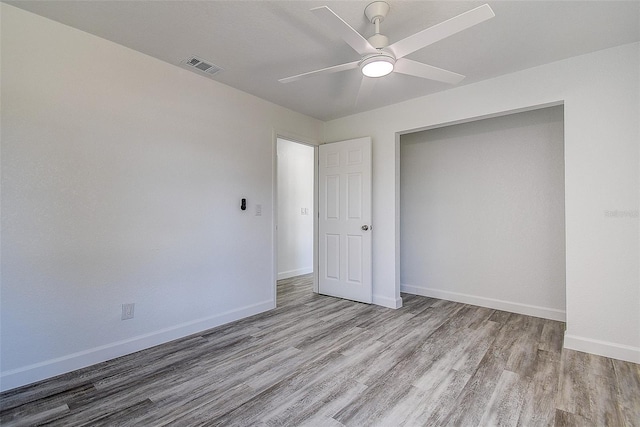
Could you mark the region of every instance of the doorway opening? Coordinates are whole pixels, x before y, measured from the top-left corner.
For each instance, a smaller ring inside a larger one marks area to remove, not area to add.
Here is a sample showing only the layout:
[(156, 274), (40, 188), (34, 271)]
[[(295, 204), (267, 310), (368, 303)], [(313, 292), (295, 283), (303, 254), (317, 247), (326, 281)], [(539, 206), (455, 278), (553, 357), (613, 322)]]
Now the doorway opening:
[(277, 284), (276, 305), (281, 306), (281, 298), (283, 294), (290, 295), (298, 291), (311, 294), (313, 290), (314, 254), (314, 220), (315, 150), (312, 146), (278, 137), (276, 142), (277, 158), (277, 227), (277, 261), (276, 265), (277, 273)]
[(402, 292), (449, 300), (565, 322), (565, 283), (566, 271), (564, 201), (564, 105), (555, 105), (405, 134), (400, 137), (400, 276)]

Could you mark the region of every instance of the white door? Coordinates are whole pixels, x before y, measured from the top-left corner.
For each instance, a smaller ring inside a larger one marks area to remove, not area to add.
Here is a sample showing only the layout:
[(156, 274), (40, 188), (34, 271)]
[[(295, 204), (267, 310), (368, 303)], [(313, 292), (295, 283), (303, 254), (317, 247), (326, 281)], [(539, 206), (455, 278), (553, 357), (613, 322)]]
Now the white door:
[(321, 145), (319, 149), (319, 266), (319, 293), (332, 296), (368, 303), (372, 302), (371, 254), (372, 250), (371, 209), (371, 137), (357, 139)]

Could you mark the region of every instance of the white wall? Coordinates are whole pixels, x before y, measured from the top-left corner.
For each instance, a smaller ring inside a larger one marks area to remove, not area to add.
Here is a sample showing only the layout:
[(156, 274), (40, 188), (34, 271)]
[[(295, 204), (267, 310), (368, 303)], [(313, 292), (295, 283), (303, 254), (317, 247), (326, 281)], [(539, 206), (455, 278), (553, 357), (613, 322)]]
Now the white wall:
[[(321, 139), (322, 123), (182, 69), (2, 3), (2, 81), (2, 169), (1, 386), (7, 389), (137, 350), (275, 307), (273, 233), (274, 132), (281, 130), (313, 140)], [(135, 302), (135, 319), (120, 321), (121, 304)], [(248, 211), (240, 211), (240, 199), (248, 198)], [(262, 216), (255, 216), (255, 204), (262, 204)]]
[(277, 241), (278, 251), (278, 279), (283, 279), (313, 272), (313, 242), (314, 148), (309, 146), (278, 138), (277, 143), (278, 164), (277, 168), (278, 202), (278, 237)]
[(370, 135), (373, 141), (374, 298), (380, 303), (400, 303), (399, 198), (399, 134), (447, 123), (451, 123), (564, 101), (565, 113), (566, 313), (567, 321), (565, 347), (640, 362), (640, 315), (639, 190), (640, 44), (633, 43), (533, 68), (326, 123), (325, 141), (334, 141)]
[(401, 291), (445, 299), (565, 321), (564, 148), (563, 106), (558, 106), (402, 135), (400, 147), (400, 169)]

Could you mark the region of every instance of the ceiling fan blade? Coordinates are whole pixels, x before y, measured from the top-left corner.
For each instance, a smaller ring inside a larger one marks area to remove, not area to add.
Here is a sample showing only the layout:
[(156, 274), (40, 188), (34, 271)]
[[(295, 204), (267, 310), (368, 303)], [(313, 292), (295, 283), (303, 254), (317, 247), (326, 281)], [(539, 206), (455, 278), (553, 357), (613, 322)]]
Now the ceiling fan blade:
[(365, 100), (370, 97), (371, 94), (374, 90), (378, 79), (374, 78), (367, 77), (363, 75), (360, 86), (357, 96), (356, 100), (355, 105), (358, 105), (361, 101)]
[(392, 44), (388, 47), (394, 54), (396, 58), (400, 58), (452, 35), (471, 27), (495, 16), (494, 12), (488, 4), (485, 4), (433, 26)]
[(377, 51), (368, 41), (346, 22), (326, 6), (311, 9), (315, 16), (319, 18), (324, 24), (337, 34), (358, 53), (362, 55), (370, 53), (376, 53)]
[(466, 77), (463, 75), (442, 69), (429, 65), (404, 58), (401, 58), (395, 62), (394, 72), (428, 79), (453, 84), (457, 84)]
[(322, 74), (326, 74), (344, 71), (352, 69), (357, 68), (360, 62), (359, 60), (353, 62), (342, 64), (313, 71), (289, 77), (284, 78), (277, 80), (281, 83), (288, 83)]

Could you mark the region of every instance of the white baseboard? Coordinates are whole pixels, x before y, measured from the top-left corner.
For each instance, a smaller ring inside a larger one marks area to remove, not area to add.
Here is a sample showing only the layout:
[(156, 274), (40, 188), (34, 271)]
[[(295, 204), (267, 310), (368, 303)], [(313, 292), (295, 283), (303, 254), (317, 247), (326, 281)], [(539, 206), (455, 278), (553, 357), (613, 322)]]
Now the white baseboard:
[(402, 307), (402, 298), (391, 298), (385, 297), (378, 295), (372, 295), (373, 304), (378, 305), (389, 308), (397, 309)]
[(401, 292), (458, 302), (505, 311), (554, 320), (564, 322), (566, 321), (566, 312), (561, 310), (519, 303), (466, 294), (402, 284), (401, 287)]
[(281, 272), (279, 272), (277, 276), (277, 280), (280, 280), (298, 276), (301, 275), (309, 274), (313, 272), (313, 267), (309, 267)]
[(184, 323), (157, 331), (60, 357), (0, 373), (0, 391), (4, 391), (49, 378), (145, 349), (194, 334), (275, 308), (275, 301), (269, 300), (255, 304), (208, 317)]
[(634, 363), (640, 364), (640, 348), (598, 340), (572, 335), (565, 332), (564, 341), (564, 348), (593, 354)]

